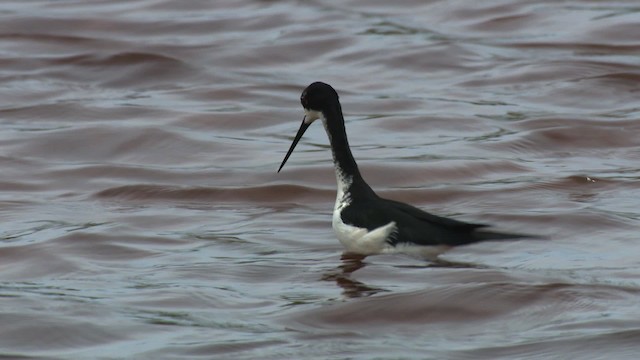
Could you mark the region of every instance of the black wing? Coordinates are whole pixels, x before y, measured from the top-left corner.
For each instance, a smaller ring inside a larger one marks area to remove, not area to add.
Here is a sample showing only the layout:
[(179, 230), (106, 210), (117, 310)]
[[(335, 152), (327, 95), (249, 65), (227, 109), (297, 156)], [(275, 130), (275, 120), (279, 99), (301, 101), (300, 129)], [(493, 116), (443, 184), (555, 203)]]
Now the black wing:
[(490, 225), (464, 222), (431, 214), (408, 204), (386, 199), (379, 198), (374, 200), (359, 203), (357, 207), (351, 205), (342, 211), (342, 220), (346, 223), (354, 226), (363, 227), (371, 230), (388, 224), (392, 221), (396, 222), (397, 230), (388, 241), (393, 245), (401, 243), (411, 243), (419, 245), (432, 246), (438, 245), (457, 246), (486, 240), (511, 239), (526, 237), (526, 235), (499, 233), (490, 231), (478, 230)]

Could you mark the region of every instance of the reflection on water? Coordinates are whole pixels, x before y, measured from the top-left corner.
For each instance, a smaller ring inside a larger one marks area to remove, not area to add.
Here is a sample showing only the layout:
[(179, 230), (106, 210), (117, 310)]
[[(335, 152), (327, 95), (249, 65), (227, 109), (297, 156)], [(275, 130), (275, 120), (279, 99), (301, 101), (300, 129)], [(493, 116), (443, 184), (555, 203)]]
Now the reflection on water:
[[(368, 264), (364, 261), (367, 256), (350, 253), (343, 253), (341, 257), (341, 264), (337, 268), (327, 272), (322, 276), (322, 280), (329, 281), (335, 281), (336, 285), (343, 289), (343, 295), (349, 298), (353, 298), (370, 296), (380, 292), (391, 291), (385, 289), (369, 286), (362, 282), (354, 279), (353, 273), (363, 268)], [(488, 269), (489, 267), (484, 265), (480, 265), (464, 262), (451, 261), (440, 258), (417, 264), (399, 265), (394, 266), (400, 273), (405, 269), (451, 268), (466, 269)]]
[[(13, 358), (349, 358), (550, 358), (554, 357), (636, 359), (640, 340), (637, 312), (639, 254), (638, 223), (640, 124), (639, 90), (640, 12), (635, 1), (597, 2), (582, 0), (540, 3), (525, 1), (408, 1), (398, 4), (357, 0), (324, 2), (202, 1), (135, 0), (126, 2), (28, 1), (3, 1), (0, 13), (0, 261), (0, 357)], [(339, 91), (352, 147), (365, 178), (380, 195), (462, 220), (500, 225), (499, 231), (544, 234), (547, 240), (484, 243), (451, 250), (434, 262), (389, 255), (362, 258), (345, 255), (330, 227), (336, 185), (326, 135), (320, 126), (310, 128), (288, 168), (275, 172), (301, 119), (300, 91), (312, 81), (327, 81)]]
[(342, 264), (334, 270), (323, 275), (322, 280), (329, 281), (335, 281), (336, 284), (343, 289), (343, 295), (350, 298), (354, 298), (373, 295), (382, 291), (388, 291), (383, 289), (368, 286), (357, 280), (355, 280), (351, 277), (352, 273), (366, 266), (364, 260), (366, 256), (355, 254), (343, 254), (341, 258)]

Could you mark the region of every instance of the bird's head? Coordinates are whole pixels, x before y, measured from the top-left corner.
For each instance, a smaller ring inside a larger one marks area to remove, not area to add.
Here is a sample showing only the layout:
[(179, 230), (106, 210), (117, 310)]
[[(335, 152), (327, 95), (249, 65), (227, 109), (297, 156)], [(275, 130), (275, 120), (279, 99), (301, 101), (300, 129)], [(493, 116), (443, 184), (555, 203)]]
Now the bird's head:
[(279, 173), (290, 156), (299, 141), (309, 126), (317, 119), (325, 119), (324, 114), (333, 106), (339, 104), (337, 92), (328, 84), (320, 82), (315, 82), (311, 84), (302, 92), (300, 100), (305, 112), (305, 116), (299, 129), (287, 153), (278, 170)]

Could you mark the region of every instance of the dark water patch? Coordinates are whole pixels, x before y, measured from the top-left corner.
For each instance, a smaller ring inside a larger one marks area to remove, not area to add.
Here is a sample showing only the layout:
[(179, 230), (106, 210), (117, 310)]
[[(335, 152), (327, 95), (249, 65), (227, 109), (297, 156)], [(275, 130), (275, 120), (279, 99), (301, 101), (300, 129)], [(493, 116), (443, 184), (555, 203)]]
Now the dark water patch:
[(36, 351), (45, 347), (52, 351), (66, 349), (89, 347), (123, 340), (127, 338), (115, 330), (107, 330), (98, 325), (82, 321), (71, 321), (53, 317), (44, 320), (35, 316), (7, 314), (2, 315), (8, 321), (0, 332), (0, 343), (4, 348), (16, 351)]
[[(87, 42), (90, 42), (94, 39), (80, 36), (79, 36), (48, 34), (36, 33), (32, 34), (24, 33), (13, 33), (7, 32), (0, 34), (0, 38), (6, 40), (29, 40), (47, 42), (67, 42), (72, 44), (79, 43), (83, 44)], [(4, 58), (3, 61), (7, 61)]]
[[(30, 280), (71, 274), (82, 270), (82, 266), (69, 259), (63, 254), (52, 250), (47, 245), (33, 244), (28, 245), (3, 246), (0, 250), (0, 258), (7, 268), (3, 272), (3, 279), (12, 281), (21, 280)], [(31, 259), (26, 262), (25, 259)]]
[(125, 238), (115, 239), (111, 236), (74, 231), (74, 232), (59, 238), (51, 240), (58, 250), (70, 255), (98, 261), (125, 261), (138, 259), (153, 256), (156, 252), (133, 246), (137, 243), (136, 239)]
[(399, 166), (394, 164), (380, 165), (367, 165), (365, 170), (372, 183), (391, 184), (397, 187), (427, 187), (441, 184), (464, 183), (474, 183), (486, 181), (493, 179), (504, 179), (528, 173), (531, 169), (512, 161), (503, 161), (499, 160), (487, 161), (480, 159), (473, 161), (448, 159), (425, 162), (423, 166), (415, 166), (415, 162), (410, 166)]
[[(481, 323), (499, 321), (498, 318), (513, 313), (517, 316), (533, 319), (535, 314), (544, 317), (537, 319), (534, 323), (522, 324), (522, 328), (535, 329), (555, 317), (559, 317), (563, 312), (576, 307), (589, 311), (598, 310), (597, 304), (601, 297), (618, 300), (632, 298), (639, 290), (609, 286), (596, 286), (565, 284), (555, 284), (533, 285), (506, 283), (489, 283), (451, 286), (436, 288), (405, 294), (380, 295), (343, 304), (338, 304), (319, 310), (314, 310), (298, 314), (293, 318), (298, 322), (314, 328), (330, 329), (334, 327), (372, 333), (384, 330), (386, 323), (401, 324), (406, 327), (403, 331), (409, 331), (413, 328), (445, 327), (457, 324), (477, 328)], [(553, 312), (549, 310), (548, 302), (555, 303)], [(530, 308), (530, 311), (522, 312), (523, 308)]]
[(606, 56), (612, 54), (626, 54), (630, 55), (637, 54), (640, 49), (640, 45), (622, 45), (602, 43), (586, 42), (580, 43), (554, 42), (535, 41), (537, 42), (513, 42), (504, 45), (514, 48), (518, 48), (530, 50), (554, 50), (571, 52), (583, 55), (598, 56)]
[[(525, 359), (529, 358), (533, 359), (543, 357), (565, 356), (592, 357), (599, 352), (615, 352), (620, 359), (633, 359), (636, 355), (640, 338), (640, 330), (636, 329), (608, 332), (594, 329), (593, 334), (587, 334), (576, 336), (571, 335), (554, 337), (541, 342), (520, 344), (507, 346), (498, 346), (490, 348), (479, 348), (453, 352), (448, 355), (463, 359), (491, 359), (516, 357)], [(597, 358), (605, 358), (598, 355)]]
[(287, 342), (282, 340), (263, 340), (257, 341), (248, 339), (243, 341), (223, 342), (216, 344), (204, 344), (197, 346), (190, 345), (178, 346), (173, 346), (160, 352), (152, 352), (145, 354), (145, 356), (156, 357), (164, 356), (168, 353), (172, 354), (177, 358), (183, 356), (187, 356), (197, 358), (201, 357), (206, 358), (212, 353), (222, 355), (233, 356), (237, 354), (254, 354), (258, 356), (271, 348), (287, 344)]
[(601, 76), (608, 76), (609, 73), (616, 73), (623, 69), (633, 73), (633, 71), (638, 69), (637, 65), (615, 63), (610, 61), (602, 60), (554, 60), (546, 62), (541, 62), (529, 64), (523, 64), (517, 63), (502, 67), (500, 73), (490, 78), (476, 79), (463, 83), (466, 86), (491, 86), (506, 85), (516, 83), (521, 84), (529, 82), (535, 83), (538, 82), (547, 84), (556, 82), (560, 78), (575, 81)]
[(331, 191), (327, 190), (320, 190), (312, 188), (294, 185), (273, 185), (253, 187), (231, 188), (181, 188), (169, 186), (149, 185), (129, 185), (103, 190), (95, 194), (96, 198), (127, 200), (148, 200), (153, 201), (166, 200), (177, 201), (227, 203), (239, 202), (241, 203), (250, 202), (254, 203), (299, 202), (322, 199)]
[(35, 184), (31, 184), (23, 182), (0, 182), (0, 188), (6, 191), (18, 192), (25, 191), (34, 191), (42, 189), (39, 185)]
[(203, 149), (197, 140), (187, 139), (184, 135), (164, 129), (148, 129), (144, 127), (130, 127), (124, 132), (117, 126), (109, 127), (105, 126), (95, 127), (89, 127), (54, 130), (40, 134), (22, 133), (18, 135), (23, 139), (10, 141), (15, 148), (12, 153), (29, 158), (39, 158), (50, 161), (74, 162), (96, 161), (107, 158), (134, 163), (138, 161), (149, 164), (155, 161), (160, 161), (168, 155), (160, 155), (162, 148), (180, 148), (181, 150), (167, 152), (173, 156), (185, 159), (190, 154), (197, 153)]
[(544, 119), (540, 121), (526, 121), (522, 123), (523, 127), (531, 130), (513, 135), (505, 136), (497, 141), (483, 144), (480, 146), (491, 148), (507, 149), (512, 152), (542, 155), (552, 153), (562, 157), (584, 156), (586, 154), (597, 154), (618, 149), (635, 148), (639, 143), (632, 134), (638, 126), (638, 122), (632, 121), (613, 122), (609, 123), (603, 121), (597, 122), (591, 122), (582, 120), (560, 119), (556, 120), (550, 119)]
[[(133, 118), (142, 118), (150, 116), (161, 116), (164, 112), (154, 109), (146, 107), (129, 106), (121, 107), (99, 105), (94, 103), (84, 104), (79, 104), (75, 102), (61, 102), (55, 101), (50, 103), (42, 103), (30, 105), (16, 106), (12, 106), (0, 109), (5, 124), (12, 125), (12, 128), (18, 131), (36, 131), (62, 129), (71, 126), (69, 122), (74, 121), (76, 125), (100, 122), (115, 122)], [(55, 125), (48, 125), (51, 123)]]
[[(147, 52), (120, 52), (116, 53), (97, 54), (93, 53), (51, 58), (47, 61), (40, 60), (44, 67), (51, 67), (49, 71), (53, 72), (56, 67), (74, 67), (74, 81), (92, 81), (94, 86), (96, 81), (101, 82), (103, 86), (109, 87), (113, 86), (117, 87), (121, 86), (136, 87), (166, 84), (172, 80), (184, 79), (191, 75), (197, 76), (193, 69), (186, 63), (179, 59), (162, 54)], [(104, 76), (110, 72), (113, 76)], [(105, 78), (111, 79), (105, 82)]]

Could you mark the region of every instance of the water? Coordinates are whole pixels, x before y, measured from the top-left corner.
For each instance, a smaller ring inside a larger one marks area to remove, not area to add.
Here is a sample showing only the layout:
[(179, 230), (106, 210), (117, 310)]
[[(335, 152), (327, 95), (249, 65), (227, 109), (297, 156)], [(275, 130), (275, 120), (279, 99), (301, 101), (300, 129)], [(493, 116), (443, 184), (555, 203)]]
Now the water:
[[(0, 355), (5, 358), (54, 359), (196, 359), (200, 358), (269, 359), (295, 358), (318, 359), (423, 358), (436, 359), (635, 359), (640, 348), (639, 286), (640, 108), (640, 8), (635, 1), (428, 1), (188, 1), (12, 1), (0, 4), (0, 310)], [(345, 257), (330, 227), (336, 184), (323, 127), (312, 126), (281, 173), (275, 173), (303, 116), (298, 97), (306, 85), (317, 80), (331, 83), (340, 93), (353, 152), (366, 179), (379, 194), (462, 220), (496, 224), (499, 230), (542, 234), (550, 240), (476, 244), (447, 252), (441, 259), (466, 265), (440, 266), (403, 256)]]

